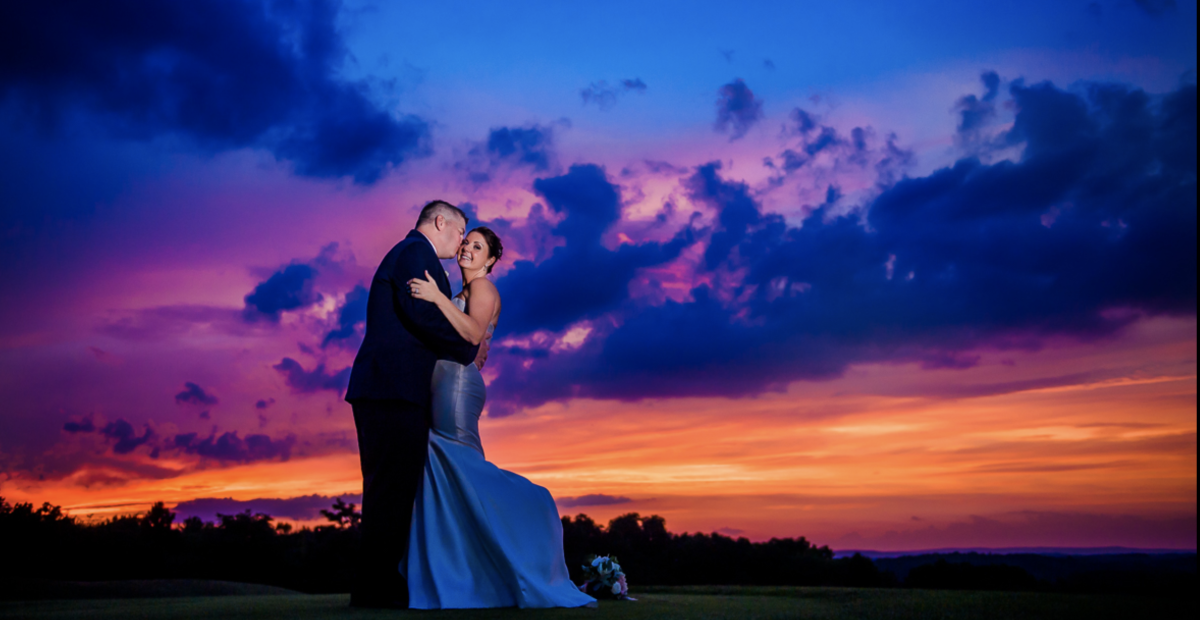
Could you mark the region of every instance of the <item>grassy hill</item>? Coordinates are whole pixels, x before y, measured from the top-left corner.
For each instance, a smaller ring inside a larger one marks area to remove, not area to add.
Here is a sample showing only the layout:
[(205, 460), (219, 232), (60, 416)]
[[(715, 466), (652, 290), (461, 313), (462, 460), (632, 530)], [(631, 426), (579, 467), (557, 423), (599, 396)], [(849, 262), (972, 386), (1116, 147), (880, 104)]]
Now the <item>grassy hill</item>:
[[(468, 610), (439, 612), (355, 610), (348, 607), (348, 595), (281, 594), (273, 589), (270, 595), (186, 596), (204, 585), (176, 583), (176, 598), (140, 598), (0, 602), (0, 617), (7, 618), (169, 619), (210, 618), (225, 620), (284, 618), (299, 620), (374, 618), (416, 618), (446, 620), (494, 618), (554, 619), (573, 618), (628, 620), (720, 619), (739, 620), (800, 618), (823, 619), (977, 619), (981, 620), (1013, 618), (1059, 620), (1139, 617), (1160, 619), (1191, 618), (1198, 612), (1195, 599), (1161, 599), (1127, 596), (1016, 592), (978, 592), (844, 588), (699, 586), (646, 588), (633, 593), (640, 598), (637, 602), (602, 601), (599, 609), (508, 610)], [(142, 586), (162, 597), (171, 587), (142, 581)]]

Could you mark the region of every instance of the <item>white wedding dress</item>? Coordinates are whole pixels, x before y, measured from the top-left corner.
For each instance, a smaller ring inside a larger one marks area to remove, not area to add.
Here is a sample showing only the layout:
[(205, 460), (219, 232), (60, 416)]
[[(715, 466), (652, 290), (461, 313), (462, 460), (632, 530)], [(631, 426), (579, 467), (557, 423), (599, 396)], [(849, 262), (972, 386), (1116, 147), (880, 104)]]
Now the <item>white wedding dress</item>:
[[(408, 582), (410, 608), (422, 609), (517, 607), (524, 608), (593, 606), (596, 600), (580, 591), (570, 580), (563, 553), (562, 528), (553, 498), (547, 490), (514, 473), (503, 470), (485, 460), (477, 427), (487, 394), (478, 368), (444, 360), (438, 362), (433, 377), (432, 425), (429, 438), (429, 452), (421, 488), (416, 497), (407, 557), (399, 565)], [(465, 302), (456, 296), (455, 302), (462, 311)]]

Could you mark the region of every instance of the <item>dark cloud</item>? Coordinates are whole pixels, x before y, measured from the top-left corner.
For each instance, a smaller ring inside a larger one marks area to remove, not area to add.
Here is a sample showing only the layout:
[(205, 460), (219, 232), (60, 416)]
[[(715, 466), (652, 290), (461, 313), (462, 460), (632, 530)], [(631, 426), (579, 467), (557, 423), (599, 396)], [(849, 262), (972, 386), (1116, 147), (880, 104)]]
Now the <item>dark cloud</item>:
[(551, 129), (535, 126), (516, 128), (503, 127), (491, 130), (486, 143), (487, 154), (495, 161), (500, 160), (530, 167), (539, 171), (546, 170), (549, 166), (549, 156), (548, 149), (551, 145), (552, 133)]
[(183, 391), (175, 395), (175, 403), (180, 404), (214, 405), (219, 402), (216, 396), (208, 393), (196, 383), (190, 382), (185, 382)]
[(486, 140), (472, 147), (465, 158), (455, 164), (455, 169), (463, 172), (472, 184), (479, 185), (491, 181), (496, 174), (523, 168), (537, 172), (544, 172), (552, 168), (554, 160), (554, 126), (533, 124), (522, 127), (501, 127), (491, 129)]
[(244, 297), (245, 305), (243, 315), (248, 322), (264, 319), (279, 323), (283, 311), (304, 308), (320, 301), (323, 297), (313, 289), (313, 280), (317, 273), (316, 269), (307, 264), (291, 264), (272, 275), (265, 281), (257, 285), (253, 291)]
[(253, 513), (267, 514), (278, 519), (286, 519), (306, 521), (323, 518), (319, 510), (330, 508), (339, 498), (346, 502), (361, 505), (361, 494), (350, 494), (338, 496), (326, 496), (315, 494), (290, 498), (259, 498), (247, 500), (235, 500), (231, 498), (197, 498), (179, 503), (174, 508), (180, 521), (193, 516), (212, 522), (217, 520), (217, 514), (239, 514), (247, 510)]
[(144, 3), (128, 0), (99, 4), (81, 1), (46, 3), (4, 3), (0, 9), (0, 101), (13, 101), (43, 128), (54, 128), (76, 111), (85, 111), (112, 134), (125, 138), (147, 140), (165, 135), (181, 136), (207, 152), (258, 146), (291, 163), (299, 174), (316, 177), (353, 177), (357, 183), (372, 184), (391, 167), (428, 152), (428, 124), (415, 116), (397, 117), (371, 98), (366, 85), (339, 77), (348, 53), (336, 28), (338, 2), (320, 0), (289, 2)]
[(606, 110), (615, 105), (619, 97), (629, 92), (644, 93), (647, 89), (647, 85), (639, 78), (623, 79), (614, 85), (610, 85), (607, 81), (603, 80), (591, 83), (588, 87), (580, 91), (583, 105), (594, 104), (602, 110)]
[(647, 85), (639, 78), (635, 78), (633, 79), (624, 79), (620, 80), (622, 88), (626, 91), (635, 91), (640, 93), (645, 91), (647, 89)]
[(1175, 0), (1133, 0), (1135, 5), (1149, 15), (1157, 17), (1167, 13), (1176, 9), (1177, 7)]
[(672, 260), (694, 240), (689, 228), (667, 243), (623, 244), (613, 251), (601, 245), (601, 236), (619, 219), (621, 202), (620, 188), (609, 182), (604, 169), (594, 165), (575, 165), (565, 175), (537, 180), (533, 186), (554, 213), (562, 218), (551, 230), (552, 234), (565, 240), (565, 244), (554, 248), (550, 256), (538, 264), (528, 260), (518, 261), (496, 282), (503, 294), (520, 302), (507, 305), (499, 329), (508, 334), (523, 334), (539, 330), (557, 331), (579, 320), (598, 316), (612, 310), (629, 297), (628, 285), (637, 270)]
[(996, 101), (1000, 85), (1000, 79), (997, 73), (990, 71), (981, 74), (981, 80), (985, 88), (984, 93), (980, 98), (973, 94), (965, 95), (956, 102), (955, 109), (959, 111), (960, 115), (957, 138), (959, 142), (969, 144), (978, 140), (979, 131), (996, 116)]
[(731, 49), (720, 49), (719, 52), (722, 56), (728, 63), (732, 63), (735, 51)]
[(114, 441), (113, 452), (119, 455), (127, 454), (154, 438), (155, 434), (148, 425), (141, 436), (137, 434), (132, 424), (123, 419), (118, 419), (99, 428), (95, 425), (93, 415), (88, 415), (78, 422), (69, 421), (64, 424), (63, 430), (70, 433), (89, 433), (98, 432), (107, 439)]
[(335, 373), (327, 373), (323, 362), (311, 371), (306, 371), (300, 363), (293, 359), (285, 357), (280, 362), (272, 367), (286, 376), (287, 383), (294, 392), (309, 394), (324, 390), (335, 391), (340, 395), (347, 389), (351, 368), (347, 367)]
[(763, 67), (768, 70), (772, 71), (776, 69), (775, 63), (770, 59), (764, 59), (763, 63)]
[[(706, 267), (711, 270), (716, 268), (727, 259), (730, 253), (745, 236), (749, 227), (762, 225), (764, 218), (746, 183), (726, 182), (717, 175), (722, 166), (718, 161), (700, 167), (686, 183), (694, 200), (718, 207), (718, 221), (704, 255)], [(778, 222), (783, 221), (779, 216), (774, 216)]]
[(269, 398), (258, 400), (255, 404), (255, 408), (259, 410), (265, 410), (276, 402), (274, 398)]
[(88, 415), (78, 422), (70, 421), (64, 423), (63, 430), (70, 433), (88, 433), (95, 432), (96, 428), (93, 417), (94, 416)]
[(143, 435), (139, 437), (130, 423), (123, 419), (118, 419), (109, 423), (100, 431), (103, 436), (115, 441), (113, 448), (114, 453), (123, 455), (131, 452), (135, 449), (151, 440), (155, 434), (148, 426), (144, 431)]
[(773, 187), (778, 187), (790, 175), (814, 162), (822, 153), (826, 153), (831, 162), (831, 167), (835, 168), (843, 164), (865, 168), (872, 159), (876, 159), (876, 171), (882, 185), (886, 186), (893, 182), (896, 174), (911, 162), (911, 153), (896, 148), (894, 135), (889, 135), (882, 148), (876, 149), (871, 146), (875, 141), (873, 128), (855, 127), (850, 130), (848, 137), (841, 135), (836, 128), (822, 124), (818, 116), (801, 108), (795, 108), (788, 114), (791, 123), (784, 125), (781, 135), (786, 138), (796, 138), (797, 142), (784, 150), (775, 158), (764, 158), (763, 165), (779, 173), (767, 182)]
[(812, 114), (800, 108), (795, 108), (789, 114), (789, 116), (795, 124), (794, 131), (802, 135), (806, 135), (817, 127), (817, 122)]
[(753, 93), (746, 85), (743, 80), (739, 78), (721, 87), (718, 91), (718, 98), (716, 103), (717, 115), (713, 128), (718, 132), (724, 133), (732, 129), (730, 141), (740, 139), (756, 123), (763, 118), (762, 101), (755, 98)]
[(267, 435), (256, 434), (248, 435), (243, 439), (236, 431), (224, 433), (218, 437), (215, 433), (204, 439), (199, 439), (197, 433), (176, 434), (169, 447), (182, 452), (220, 461), (247, 462), (278, 459), (282, 461), (288, 460), (296, 440), (291, 434), (282, 439), (273, 440)]
[[(264, 320), (275, 323), (279, 323), (282, 312), (303, 309), (322, 301), (323, 297), (316, 289), (320, 280), (323, 287), (338, 287), (361, 276), (352, 255), (339, 258), (339, 243), (330, 243), (323, 247), (314, 258), (304, 261), (297, 259), (280, 268), (259, 284), (244, 298), (245, 306), (241, 315), (245, 322), (252, 323)], [(353, 337), (351, 332), (346, 338)]]
[(361, 343), (364, 335), (367, 307), (368, 291), (363, 285), (359, 284), (347, 294), (342, 304), (338, 310), (337, 327), (326, 334), (321, 345), (323, 349), (332, 343), (348, 350), (356, 350)]
[[(1023, 147), (1021, 159), (988, 165), (971, 156), (921, 178), (903, 178), (884, 188), (863, 211), (834, 210), (841, 192), (830, 186), (825, 203), (812, 208), (800, 226), (791, 226), (778, 214), (766, 212), (746, 184), (722, 178), (720, 164), (701, 165), (685, 184), (693, 200), (717, 212), (700, 268), (723, 286), (695, 285), (687, 299), (656, 304), (615, 295), (591, 302), (609, 312), (610, 323), (595, 322), (597, 333), (576, 349), (555, 351), (530, 345), (492, 353), (498, 378), (489, 386), (493, 416), (551, 400), (579, 397), (631, 400), (653, 397), (756, 394), (798, 380), (838, 377), (850, 363), (916, 363), (928, 368), (967, 368), (979, 362), (979, 349), (1038, 348), (1047, 338), (1068, 337), (1084, 341), (1108, 338), (1145, 315), (1191, 316), (1196, 313), (1196, 88), (1190, 84), (1161, 97), (1113, 84), (1087, 84), (1068, 92), (1047, 83), (1026, 85), (1017, 80), (1009, 88), (1017, 117), (998, 145)], [(565, 312), (575, 294), (556, 284), (578, 278), (556, 273), (519, 287), (498, 281), (502, 293), (543, 313), (523, 325), (562, 326), (588, 311)], [(966, 394), (1002, 392), (1023, 386), (973, 386)], [(890, 159), (905, 159), (889, 138)], [(578, 227), (603, 228), (583, 217)], [(545, 294), (529, 292), (535, 281)]]
[(586, 506), (594, 506), (613, 505), (631, 503), (633, 500), (627, 497), (602, 494), (590, 494), (582, 496), (555, 498), (555, 502), (559, 508), (572, 508)]
[[(789, 148), (780, 153), (781, 165), (777, 167), (771, 158), (765, 158), (764, 163), (767, 167), (777, 169), (785, 175), (790, 174), (810, 163), (818, 154), (839, 147), (849, 147), (855, 153), (860, 153), (866, 150), (866, 130), (857, 127), (852, 130), (851, 142), (841, 138), (833, 127), (821, 126), (814, 136), (813, 132), (817, 126), (813, 118), (802, 110), (798, 109), (793, 111), (801, 114), (792, 116), (797, 120), (797, 131), (802, 139), (795, 149)], [(857, 163), (865, 163), (861, 158), (856, 158)]]

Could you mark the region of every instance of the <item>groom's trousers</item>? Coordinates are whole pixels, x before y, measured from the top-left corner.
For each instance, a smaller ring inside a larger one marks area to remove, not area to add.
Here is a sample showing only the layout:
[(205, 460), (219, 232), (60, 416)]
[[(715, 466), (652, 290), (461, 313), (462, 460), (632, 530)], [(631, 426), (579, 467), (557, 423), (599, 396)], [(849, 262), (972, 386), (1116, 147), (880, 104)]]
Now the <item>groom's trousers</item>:
[(399, 573), (399, 563), (407, 551), (415, 497), (420, 485), (428, 455), (428, 434), (430, 426), (430, 413), (427, 407), (400, 400), (355, 400), (352, 404), (358, 439), (363, 480), (360, 575), (352, 594), (352, 604), (376, 605), (389, 603), (407, 607), (408, 591), (406, 582)]

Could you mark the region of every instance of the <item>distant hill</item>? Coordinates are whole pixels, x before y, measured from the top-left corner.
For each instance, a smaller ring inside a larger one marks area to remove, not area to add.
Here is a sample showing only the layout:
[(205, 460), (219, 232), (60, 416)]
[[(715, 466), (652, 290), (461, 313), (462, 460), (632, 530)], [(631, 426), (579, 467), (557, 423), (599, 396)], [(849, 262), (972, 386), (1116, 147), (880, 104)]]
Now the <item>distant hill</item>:
[(1053, 556), (1084, 556), (1134, 554), (1167, 555), (1188, 554), (1195, 555), (1198, 550), (1190, 549), (1136, 548), (1116, 546), (1106, 547), (1003, 547), (999, 548), (977, 547), (962, 547), (893, 551), (859, 550), (838, 550), (834, 552), (835, 557), (851, 557), (856, 554), (873, 559), (888, 558), (896, 558), (908, 556), (933, 555), (958, 553), (962, 554), (971, 553), (999, 555), (1024, 554), (1031, 554)]

